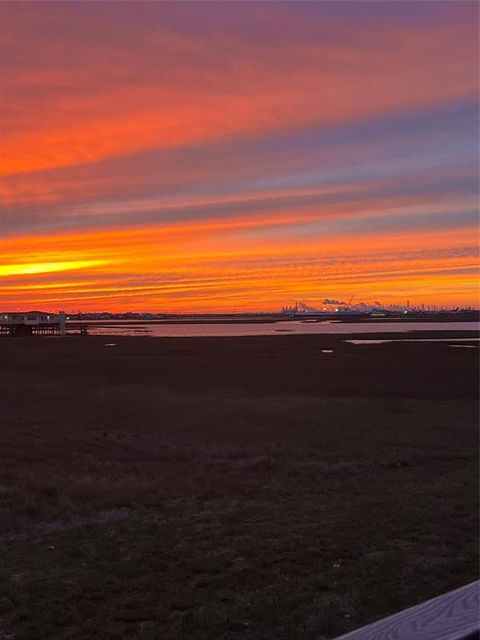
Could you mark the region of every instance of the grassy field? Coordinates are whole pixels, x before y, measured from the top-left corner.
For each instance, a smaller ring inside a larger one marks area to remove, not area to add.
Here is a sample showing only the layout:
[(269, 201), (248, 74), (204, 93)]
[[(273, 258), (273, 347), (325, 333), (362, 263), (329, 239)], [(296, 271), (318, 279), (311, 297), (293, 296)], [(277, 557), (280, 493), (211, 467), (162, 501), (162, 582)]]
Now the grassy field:
[(346, 344), (335, 337), (287, 336), (268, 338), (205, 339), (89, 338), (0, 340), (0, 543), (0, 640), (226, 639), (265, 640), (323, 640), (475, 579), (477, 563), (477, 389), (478, 349), (450, 349), (447, 344), (400, 343), (361, 347)]

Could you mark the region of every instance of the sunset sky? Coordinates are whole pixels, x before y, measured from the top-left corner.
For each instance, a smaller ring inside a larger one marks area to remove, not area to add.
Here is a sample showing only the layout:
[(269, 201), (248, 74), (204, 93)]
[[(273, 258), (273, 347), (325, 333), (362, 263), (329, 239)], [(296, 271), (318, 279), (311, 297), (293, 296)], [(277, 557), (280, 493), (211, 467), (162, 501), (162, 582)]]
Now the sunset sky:
[(325, 298), (397, 303), (478, 306), (478, 3), (458, 2), (193, 2), (3, 2), (0, 6), (0, 164), (0, 309), (192, 311), (274, 310), (297, 299), (316, 306)]

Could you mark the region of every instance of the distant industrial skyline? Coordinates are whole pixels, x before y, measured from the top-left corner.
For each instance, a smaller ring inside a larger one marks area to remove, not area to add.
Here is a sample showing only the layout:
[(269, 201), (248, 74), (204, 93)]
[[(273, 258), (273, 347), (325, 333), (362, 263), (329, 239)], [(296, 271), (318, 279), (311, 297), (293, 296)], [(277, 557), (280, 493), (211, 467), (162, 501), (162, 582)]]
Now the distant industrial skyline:
[(74, 308), (63, 309), (57, 308), (49, 310), (37, 308), (10, 308), (0, 309), (0, 314), (10, 314), (34, 312), (42, 312), (55, 314), (64, 313), (72, 317), (77, 317), (81, 315), (90, 316), (132, 316), (157, 317), (183, 315), (199, 316), (206, 315), (216, 316), (229, 315), (243, 316), (248, 315), (277, 315), (281, 314), (292, 315), (312, 314), (316, 315), (337, 313), (342, 314), (367, 314), (373, 311), (384, 311), (390, 313), (413, 313), (417, 314), (428, 313), (450, 313), (467, 314), (480, 312), (479, 307), (471, 307), (428, 305), (422, 303), (413, 306), (408, 303), (404, 305), (391, 303), (383, 305), (379, 302), (365, 302), (361, 301), (350, 305), (344, 302), (323, 304), (322, 302), (316, 305), (299, 301), (290, 305), (286, 304), (280, 308), (246, 309), (241, 310), (233, 309), (223, 312), (201, 311), (178, 309), (173, 308), (167, 309), (146, 310), (124, 309), (120, 311), (113, 311), (106, 308), (96, 310), (86, 308), (82, 309)]
[(478, 4), (470, 1), (360, 2), (135, 2), (1, 3), (2, 41), (0, 52), (3, 94), (0, 109), (2, 128), (0, 191), (0, 309), (14, 309), (213, 312), (276, 310), (299, 299), (315, 306), (327, 296), (344, 302), (379, 301), (383, 305), (478, 307)]

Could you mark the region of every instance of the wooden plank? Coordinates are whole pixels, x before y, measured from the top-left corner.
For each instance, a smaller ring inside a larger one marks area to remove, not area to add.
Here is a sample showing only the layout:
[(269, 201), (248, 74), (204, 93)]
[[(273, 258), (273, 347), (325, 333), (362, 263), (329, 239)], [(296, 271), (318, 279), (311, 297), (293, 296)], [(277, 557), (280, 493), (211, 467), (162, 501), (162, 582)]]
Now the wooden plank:
[(342, 636), (336, 640), (472, 640), (480, 638), (480, 582), (477, 581), (378, 621)]

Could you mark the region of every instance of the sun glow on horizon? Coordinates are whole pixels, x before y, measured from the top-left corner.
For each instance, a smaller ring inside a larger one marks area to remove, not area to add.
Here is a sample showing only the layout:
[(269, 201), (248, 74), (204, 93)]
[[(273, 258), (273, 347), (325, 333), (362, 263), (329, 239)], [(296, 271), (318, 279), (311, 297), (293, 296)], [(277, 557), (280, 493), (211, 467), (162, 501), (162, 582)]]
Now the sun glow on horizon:
[(104, 260), (68, 260), (70, 261), (50, 262), (8, 264), (4, 265), (0, 264), (0, 277), (19, 276), (43, 274), (62, 272), (83, 269), (88, 269), (108, 263)]

